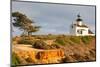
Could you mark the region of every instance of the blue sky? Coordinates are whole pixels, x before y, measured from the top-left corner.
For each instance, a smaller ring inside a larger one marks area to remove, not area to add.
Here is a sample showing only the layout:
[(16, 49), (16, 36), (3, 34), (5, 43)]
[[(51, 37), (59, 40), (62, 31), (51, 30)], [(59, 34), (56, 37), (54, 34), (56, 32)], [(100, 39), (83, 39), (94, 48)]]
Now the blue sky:
[[(76, 20), (77, 16), (77, 14), (80, 14), (82, 16), (83, 22), (84, 23), (88, 25), (91, 30), (95, 33), (95, 7), (93, 6), (85, 6), (71, 5), (53, 4), (42, 3), (26, 2), (17, 2), (13, 1), (12, 4), (12, 12), (16, 12), (17, 11), (22, 13), (28, 16), (30, 19), (35, 21), (36, 22), (35, 25), (37, 25), (41, 26), (40, 30), (38, 32), (32, 33), (35, 34), (43, 34), (41, 35), (46, 34), (69, 34), (69, 28), (73, 21), (74, 22)], [(13, 35), (20, 35), (22, 32), (17, 28), (13, 27)]]

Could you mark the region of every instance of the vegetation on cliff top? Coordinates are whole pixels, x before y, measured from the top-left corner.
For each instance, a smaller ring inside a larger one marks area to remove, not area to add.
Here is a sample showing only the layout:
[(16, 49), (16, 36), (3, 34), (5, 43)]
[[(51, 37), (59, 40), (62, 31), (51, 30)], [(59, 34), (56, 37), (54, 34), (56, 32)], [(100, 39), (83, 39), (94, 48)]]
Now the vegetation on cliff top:
[[(38, 44), (45, 45), (43, 44), (47, 45), (49, 44), (47, 44), (43, 41), (49, 40), (53, 40), (53, 43), (51, 44), (58, 44), (63, 46), (68, 44), (72, 45), (73, 44), (80, 44), (85, 43), (83, 44), (88, 44), (96, 37), (94, 36), (71, 36), (57, 35), (59, 36), (55, 35), (56, 36), (52, 35), (48, 36), (50, 35), (45, 35), (41, 36), (43, 35), (37, 36), (39, 35), (35, 36), (37, 35), (29, 37), (27, 36), (23, 37), (19, 37), (15, 38), (17, 37), (13, 38), (13, 39), (15, 42), (16, 40), (18, 44), (30, 44), (31, 45)], [(18, 39), (19, 40), (17, 40), (17, 39)]]

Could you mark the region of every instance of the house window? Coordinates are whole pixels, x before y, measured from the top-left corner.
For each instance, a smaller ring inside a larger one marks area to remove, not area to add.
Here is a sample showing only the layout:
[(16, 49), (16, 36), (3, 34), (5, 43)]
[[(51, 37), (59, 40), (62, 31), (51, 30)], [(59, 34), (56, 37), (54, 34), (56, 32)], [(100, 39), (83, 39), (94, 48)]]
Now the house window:
[(82, 30), (80, 29), (81, 30), (77, 30), (78, 35), (79, 34), (82, 34)]

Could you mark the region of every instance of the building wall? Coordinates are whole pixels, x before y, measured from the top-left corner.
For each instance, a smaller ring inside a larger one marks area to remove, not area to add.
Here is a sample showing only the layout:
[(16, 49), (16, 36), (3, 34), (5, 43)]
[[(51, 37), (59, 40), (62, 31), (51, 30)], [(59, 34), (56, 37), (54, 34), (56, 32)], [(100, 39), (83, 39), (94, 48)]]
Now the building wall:
[[(88, 29), (90, 28), (80, 27), (76, 27), (76, 32), (75, 31), (77, 37), (78, 36), (84, 36), (88, 35)], [(77, 31), (78, 30), (82, 30), (82, 34), (79, 34)]]
[[(84, 36), (89, 35), (88, 32), (89, 28), (83, 27), (81, 27), (73, 26), (73, 28), (71, 27), (72, 25), (70, 27), (70, 35), (77, 36)], [(76, 31), (79, 30), (82, 29), (82, 34), (80, 34)]]

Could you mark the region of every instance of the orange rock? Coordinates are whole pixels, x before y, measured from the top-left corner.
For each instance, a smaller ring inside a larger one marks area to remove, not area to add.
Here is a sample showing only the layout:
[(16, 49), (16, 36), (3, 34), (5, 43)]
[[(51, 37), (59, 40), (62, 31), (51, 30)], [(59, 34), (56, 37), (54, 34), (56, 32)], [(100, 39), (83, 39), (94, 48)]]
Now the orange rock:
[(41, 51), (36, 55), (38, 55), (38, 59), (43, 60), (49, 61), (48, 60), (50, 61), (51, 59), (51, 61), (54, 60), (56, 60), (60, 59), (64, 57), (64, 53), (63, 50), (59, 49), (57, 50), (51, 50), (45, 51)]

